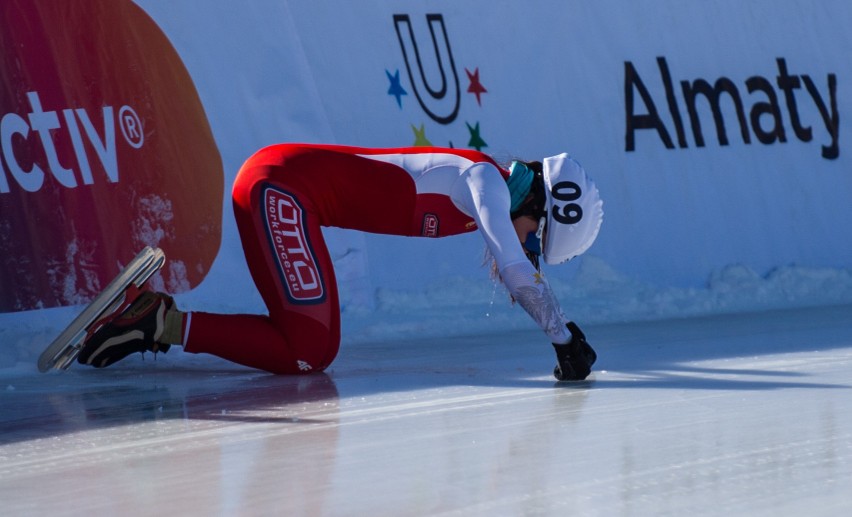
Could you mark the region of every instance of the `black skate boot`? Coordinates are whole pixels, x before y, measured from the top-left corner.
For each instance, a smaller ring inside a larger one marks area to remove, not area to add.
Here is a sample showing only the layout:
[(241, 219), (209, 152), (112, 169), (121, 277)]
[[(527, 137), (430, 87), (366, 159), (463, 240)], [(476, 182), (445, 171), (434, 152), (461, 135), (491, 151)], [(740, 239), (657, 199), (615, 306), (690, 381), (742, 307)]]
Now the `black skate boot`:
[(171, 296), (150, 291), (143, 291), (124, 311), (111, 314), (105, 317), (92, 328), (92, 333), (85, 339), (77, 360), (79, 363), (101, 368), (108, 366), (135, 352), (167, 352), (171, 345), (156, 342), (164, 332), (166, 312), (175, 305)]
[(586, 340), (585, 336), (578, 326), (572, 322), (568, 322), (567, 327), (572, 335), (572, 340), (566, 344), (553, 344), (558, 359), (558, 363), (553, 372), (556, 379), (560, 381), (574, 381), (583, 380), (590, 374), (592, 365), (595, 363), (597, 356), (595, 352)]

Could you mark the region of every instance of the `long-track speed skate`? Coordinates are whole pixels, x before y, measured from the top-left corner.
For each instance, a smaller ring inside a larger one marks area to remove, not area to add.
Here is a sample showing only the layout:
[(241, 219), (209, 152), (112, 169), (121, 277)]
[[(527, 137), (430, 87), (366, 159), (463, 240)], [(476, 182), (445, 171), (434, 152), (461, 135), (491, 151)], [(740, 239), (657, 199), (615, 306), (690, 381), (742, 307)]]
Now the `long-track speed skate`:
[(52, 369), (65, 370), (76, 359), (86, 338), (106, 315), (122, 312), (134, 300), (149, 278), (161, 268), (165, 261), (165, 255), (159, 248), (145, 247), (88, 305), (58, 336), (44, 351), (38, 359), (38, 368), (42, 373)]

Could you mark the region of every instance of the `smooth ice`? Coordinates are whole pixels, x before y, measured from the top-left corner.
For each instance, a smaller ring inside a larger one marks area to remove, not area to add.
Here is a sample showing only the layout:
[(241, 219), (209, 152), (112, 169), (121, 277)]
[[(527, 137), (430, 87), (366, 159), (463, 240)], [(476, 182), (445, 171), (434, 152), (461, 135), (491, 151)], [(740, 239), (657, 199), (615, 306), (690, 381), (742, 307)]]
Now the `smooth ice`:
[(823, 516), (851, 515), (852, 491), (852, 306), (842, 306), (587, 327), (586, 333), (599, 352), (599, 362), (589, 382), (559, 385), (550, 377), (554, 355), (537, 330), (466, 337), (345, 345), (329, 373), (302, 377), (276, 377), (177, 352), (132, 360), (103, 371), (75, 367), (61, 374), (17, 373), (0, 377), (0, 501), (3, 515), (355, 515), (673, 515)]

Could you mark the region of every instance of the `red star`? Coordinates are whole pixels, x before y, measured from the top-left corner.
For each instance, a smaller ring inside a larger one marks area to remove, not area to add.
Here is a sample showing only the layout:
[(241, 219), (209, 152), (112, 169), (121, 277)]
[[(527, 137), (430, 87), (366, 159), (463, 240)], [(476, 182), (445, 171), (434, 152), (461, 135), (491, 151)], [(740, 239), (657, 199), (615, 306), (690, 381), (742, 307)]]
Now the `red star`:
[(477, 67), (472, 74), (466, 67), (465, 70), (470, 82), (470, 84), (467, 90), (468, 93), (474, 93), (476, 96), (478, 105), (482, 106), (480, 96), (483, 93), (487, 93), (487, 91), (480, 82), (479, 75), (479, 71)]

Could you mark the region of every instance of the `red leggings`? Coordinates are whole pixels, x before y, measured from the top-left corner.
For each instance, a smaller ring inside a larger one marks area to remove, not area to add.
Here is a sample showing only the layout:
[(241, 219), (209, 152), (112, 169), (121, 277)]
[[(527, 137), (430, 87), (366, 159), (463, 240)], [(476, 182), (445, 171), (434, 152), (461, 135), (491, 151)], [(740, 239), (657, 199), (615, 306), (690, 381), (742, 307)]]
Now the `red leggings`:
[(263, 149), (250, 158), (238, 173), (233, 190), (235, 216), (249, 269), (270, 315), (228, 315), (193, 312), (191, 316), (185, 350), (194, 353), (209, 353), (243, 365), (283, 374), (309, 373), (326, 369), (337, 355), (340, 339), (340, 315), (337, 288), (331, 259), (320, 226), (334, 226), (384, 234), (417, 235), (421, 228), (415, 214), (415, 186), (410, 176), (396, 166), (356, 156), (381, 152), (374, 150), (313, 145), (278, 145)]

